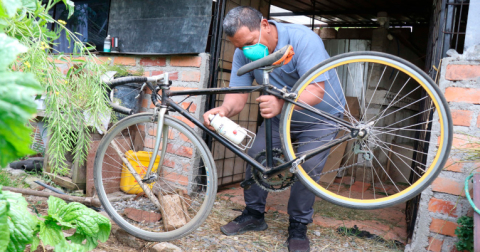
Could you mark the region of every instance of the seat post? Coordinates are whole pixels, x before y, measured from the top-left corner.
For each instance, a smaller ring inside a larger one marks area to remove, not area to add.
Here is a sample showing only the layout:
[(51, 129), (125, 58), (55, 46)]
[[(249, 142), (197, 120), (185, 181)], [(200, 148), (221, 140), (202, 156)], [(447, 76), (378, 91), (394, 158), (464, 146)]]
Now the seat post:
[[(266, 158), (266, 167), (268, 168), (272, 168), (273, 166), (273, 158), (272, 137), (272, 123), (270, 118), (266, 119), (264, 119), (265, 126), (265, 130)], [(274, 69), (263, 69), (263, 81), (262, 85), (267, 86), (265, 85), (269, 85), (269, 73)], [(262, 95), (267, 95), (266, 91), (263, 91)]]

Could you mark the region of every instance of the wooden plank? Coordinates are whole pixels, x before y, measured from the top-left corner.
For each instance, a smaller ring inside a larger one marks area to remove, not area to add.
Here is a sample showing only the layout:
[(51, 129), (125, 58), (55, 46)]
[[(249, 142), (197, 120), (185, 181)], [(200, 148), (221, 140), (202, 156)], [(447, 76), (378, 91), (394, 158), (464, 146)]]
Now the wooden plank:
[(53, 182), (62, 187), (72, 190), (80, 190), (80, 188), (76, 185), (78, 184), (73, 183), (72, 179), (70, 179), (70, 178), (52, 174), (53, 173), (43, 172), (43, 174), (48, 176)]

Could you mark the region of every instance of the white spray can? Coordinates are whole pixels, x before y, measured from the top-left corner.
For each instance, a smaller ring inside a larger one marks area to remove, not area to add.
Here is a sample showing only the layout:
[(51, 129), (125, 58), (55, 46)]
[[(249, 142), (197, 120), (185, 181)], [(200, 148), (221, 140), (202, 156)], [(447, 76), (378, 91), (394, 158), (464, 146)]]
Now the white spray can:
[[(229, 140), (233, 143), (240, 146), (244, 149), (246, 148), (250, 148), (254, 138), (255, 134), (240, 126), (228, 118), (227, 117), (223, 117), (218, 114), (213, 115), (211, 114), (207, 117), (210, 121), (210, 125), (221, 135)], [(247, 136), (249, 139), (248, 143), (245, 145), (242, 144), (242, 142)]]

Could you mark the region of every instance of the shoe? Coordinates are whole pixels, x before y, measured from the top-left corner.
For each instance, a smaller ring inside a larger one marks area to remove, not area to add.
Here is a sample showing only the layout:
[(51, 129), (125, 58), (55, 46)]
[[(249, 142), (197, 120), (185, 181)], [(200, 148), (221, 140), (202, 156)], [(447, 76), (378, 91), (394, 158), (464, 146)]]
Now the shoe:
[(309, 252), (310, 250), (309, 241), (307, 235), (307, 225), (299, 222), (293, 222), (291, 221), (288, 229), (289, 235), (288, 240), (287, 238), (288, 251), (291, 252)]
[(247, 207), (242, 213), (241, 215), (237, 217), (232, 221), (225, 225), (220, 228), (223, 233), (228, 236), (242, 234), (248, 231), (262, 231), (269, 228), (264, 219), (264, 214), (252, 209), (250, 209)]

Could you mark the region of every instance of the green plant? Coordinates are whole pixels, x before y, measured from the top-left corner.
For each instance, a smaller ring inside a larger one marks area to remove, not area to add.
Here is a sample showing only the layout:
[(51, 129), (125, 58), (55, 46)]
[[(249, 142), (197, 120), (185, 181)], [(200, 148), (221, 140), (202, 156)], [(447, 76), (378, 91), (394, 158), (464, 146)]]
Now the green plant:
[(465, 216), (461, 216), (456, 222), (460, 225), (456, 228), (455, 233), (459, 240), (456, 244), (456, 247), (458, 251), (468, 250), (469, 251), (473, 251), (473, 231), (474, 233), (473, 226), (473, 218), (471, 217)]
[[(11, 104), (24, 104), (20, 119), (7, 121), (0, 117), (1, 127), (9, 126), (8, 130), (16, 133), (22, 141), (6, 140), (10, 143), (16, 143), (15, 149), (21, 149), (14, 155), (0, 157), (0, 162), (6, 162), (27, 154), (32, 153), (28, 148), (30, 141), (30, 131), (17, 129), (17, 125), (25, 125), (25, 118), (30, 118), (32, 113), (36, 112), (32, 97), (36, 94), (42, 94), (42, 90), (35, 80), (39, 82), (44, 91), (46, 120), (50, 133), (50, 139), (48, 149), (49, 160), (54, 173), (66, 174), (68, 169), (65, 157), (66, 152), (72, 152), (76, 160), (84, 161), (88, 152), (91, 126), (100, 124), (102, 115), (109, 113), (107, 98), (104, 94), (106, 86), (101, 84), (100, 77), (105, 71), (104, 65), (97, 63), (98, 59), (88, 51), (93, 48), (79, 40), (76, 34), (65, 28), (66, 21), (60, 20), (56, 21), (48, 14), (50, 9), (61, 1), (65, 4), (69, 18), (74, 12), (74, 3), (69, 0), (24, 0), (20, 1), (0, 0), (0, 28), (3, 32), (0, 36), (0, 40), (17, 42), (8, 44), (0, 43), (0, 50), (7, 50), (8, 57), (2, 57), (0, 66), (3, 70), (10, 64), (8, 75), (21, 74), (11, 70), (20, 71), (29, 74), (22, 75), (23, 81), (17, 82), (5, 92), (0, 91), (0, 95), (7, 94), (7, 99), (15, 99), (17, 93), (23, 96), (22, 102), (6, 100)], [(73, 50), (72, 54), (66, 55), (54, 49), (56, 40), (64, 33)], [(56, 64), (62, 63), (68, 67), (65, 75)], [(0, 110), (17, 112), (13, 108), (0, 105)], [(0, 135), (0, 141), (4, 138), (8, 139), (13, 137)], [(21, 85), (31, 89), (26, 91), (19, 87)], [(52, 30), (48, 25), (54, 26)]]
[[(7, 191), (2, 192), (0, 186), (0, 251), (25, 251), (26, 245), (31, 244), (31, 251), (34, 251), (40, 243), (53, 246), (56, 251), (89, 251), (94, 249), (98, 244), (98, 240), (104, 242), (108, 239), (111, 228), (110, 222), (107, 218), (79, 203), (66, 203), (61, 199), (51, 196), (48, 200), (48, 214), (39, 219), (34, 215), (28, 212), (28, 204), (24, 198), (20, 194)], [(65, 237), (62, 231), (70, 229), (75, 229), (75, 233), (71, 236)]]
[(116, 73), (114, 77), (119, 78), (117, 77), (134, 76), (143, 76), (144, 72), (143, 66), (137, 70), (133, 71), (129, 71), (127, 67), (123, 65), (114, 64), (114, 65), (106, 67), (107, 71), (115, 71)]

